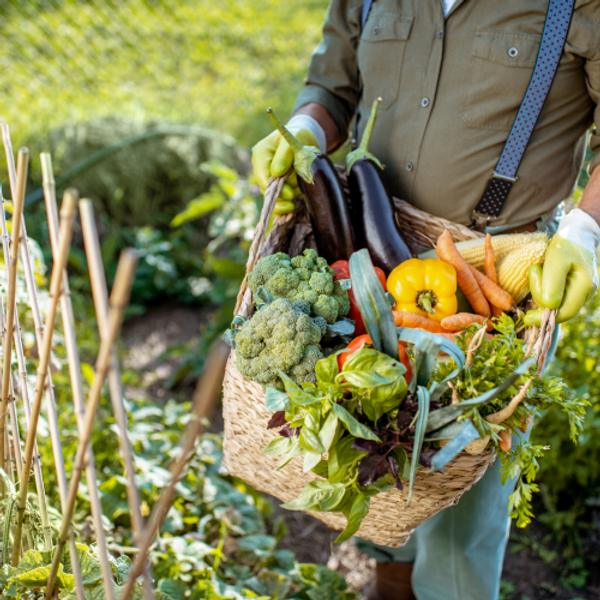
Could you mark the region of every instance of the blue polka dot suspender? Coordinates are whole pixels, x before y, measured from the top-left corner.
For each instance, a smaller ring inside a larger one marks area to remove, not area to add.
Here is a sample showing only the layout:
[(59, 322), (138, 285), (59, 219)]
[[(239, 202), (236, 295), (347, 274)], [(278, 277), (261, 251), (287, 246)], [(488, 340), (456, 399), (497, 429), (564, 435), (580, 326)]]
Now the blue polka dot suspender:
[(575, 0), (550, 0), (542, 37), (534, 70), (528, 87), (498, 162), (488, 183), (482, 197), (473, 213), (473, 228), (482, 231), (490, 220), (498, 217), (513, 184), (517, 179), (517, 171), (546, 99), (555, 76), (568, 32), (574, 8)]

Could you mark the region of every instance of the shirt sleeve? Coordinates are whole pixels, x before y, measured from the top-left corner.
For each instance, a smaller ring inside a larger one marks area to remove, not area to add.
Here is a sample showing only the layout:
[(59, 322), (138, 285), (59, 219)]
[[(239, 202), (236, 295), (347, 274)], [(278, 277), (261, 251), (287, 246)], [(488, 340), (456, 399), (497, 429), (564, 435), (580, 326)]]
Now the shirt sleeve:
[(591, 132), (590, 141), (590, 148), (593, 153), (592, 158), (588, 167), (588, 173), (591, 173), (600, 163), (600, 133), (598, 129), (600, 126), (600, 27), (598, 27), (595, 51), (594, 55), (586, 61), (585, 65), (586, 77), (586, 84), (591, 98), (595, 105), (594, 114), (594, 121), (595, 125)]
[(360, 28), (360, 20), (363, 1), (351, 0), (332, 0), (323, 27), (323, 39), (313, 53), (304, 88), (297, 97), (293, 112), (306, 104), (314, 102), (325, 107), (341, 131), (347, 131), (356, 105), (357, 69), (357, 60), (356, 53)]

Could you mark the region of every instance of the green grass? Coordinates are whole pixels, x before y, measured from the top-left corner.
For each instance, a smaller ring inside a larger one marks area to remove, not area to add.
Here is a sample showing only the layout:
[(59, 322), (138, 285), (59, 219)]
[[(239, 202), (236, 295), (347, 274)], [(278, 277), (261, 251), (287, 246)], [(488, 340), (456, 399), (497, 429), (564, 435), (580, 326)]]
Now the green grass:
[(264, 111), (272, 105), (281, 116), (290, 111), (297, 93), (301, 89), (311, 53), (320, 38), (320, 29), (328, 4), (327, 0), (283, 3), (277, 1), (225, 0), (218, 2), (186, 0), (133, 0), (113, 1), (43, 0), (24, 2), (8, 0), (0, 10), (0, 65), (3, 75), (0, 81), (0, 118), (11, 125), (14, 146), (59, 125), (112, 114), (128, 115), (140, 119), (158, 118), (207, 126), (232, 135), (246, 146), (250, 146), (272, 129)]

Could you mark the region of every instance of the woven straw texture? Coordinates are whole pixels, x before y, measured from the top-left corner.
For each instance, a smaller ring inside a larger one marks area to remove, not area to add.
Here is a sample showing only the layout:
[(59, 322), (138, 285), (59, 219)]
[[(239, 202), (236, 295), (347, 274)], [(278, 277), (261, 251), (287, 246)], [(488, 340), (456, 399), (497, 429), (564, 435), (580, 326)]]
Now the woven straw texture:
[[(230, 474), (240, 477), (257, 489), (275, 496), (284, 502), (290, 501), (297, 496), (307, 482), (316, 477), (313, 473), (302, 473), (302, 457), (297, 457), (279, 471), (275, 470), (282, 457), (262, 455), (261, 451), (277, 434), (277, 430), (266, 430), (269, 415), (265, 407), (265, 393), (259, 384), (246, 380), (238, 371), (235, 364), (235, 353), (231, 352), (224, 379), (223, 412), (225, 426), (224, 465)], [(370, 512), (363, 521), (358, 536), (389, 547), (400, 547), (407, 542), (416, 527), (443, 509), (458, 503), (460, 497), (478, 481), (495, 459), (495, 453), (487, 452), (476, 456), (460, 454), (444, 468), (444, 473), (428, 475), (421, 471), (417, 475), (410, 507), (405, 509), (406, 492), (395, 489), (372, 498)], [(272, 179), (266, 191), (264, 206), (251, 249), (247, 269), (248, 274), (260, 258), (278, 251), (288, 252), (293, 257), (307, 247), (314, 247), (314, 239), (301, 197), (296, 202), (297, 209), (291, 214), (275, 217), (267, 238), (263, 241), (272, 210), (284, 179)], [(398, 219), (404, 231), (411, 231), (409, 242), (431, 247), (444, 228), (449, 229), (455, 242), (481, 236), (466, 227), (437, 218), (395, 199)], [(542, 327), (528, 329), (526, 337), (529, 351), (542, 358), (545, 353), (555, 326), (553, 311), (546, 311)], [(249, 318), (253, 307), (251, 295), (244, 279), (239, 293), (236, 313)], [(343, 514), (308, 512), (334, 529), (342, 530), (346, 523)]]

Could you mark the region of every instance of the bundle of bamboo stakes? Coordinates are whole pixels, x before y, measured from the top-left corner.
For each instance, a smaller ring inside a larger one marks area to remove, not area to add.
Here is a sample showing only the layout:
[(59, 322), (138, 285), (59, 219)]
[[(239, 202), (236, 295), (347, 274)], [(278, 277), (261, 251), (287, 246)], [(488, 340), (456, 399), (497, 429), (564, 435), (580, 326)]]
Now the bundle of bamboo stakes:
[[(178, 459), (171, 466), (171, 479), (145, 523), (141, 514), (119, 368), (114, 345), (128, 301), (137, 261), (134, 250), (124, 250), (120, 257), (112, 290), (109, 298), (91, 200), (78, 200), (75, 190), (65, 190), (59, 216), (50, 154), (41, 154), (42, 176), (53, 261), (48, 303), (43, 320), (23, 211), (29, 154), (26, 148), (19, 149), (16, 167), (8, 126), (2, 124), (2, 134), (8, 168), (11, 196), (13, 200), (10, 236), (6, 222), (4, 200), (0, 191), (0, 223), (6, 275), (0, 300), (0, 330), (2, 334), (3, 356), (0, 419), (0, 464), (9, 480), (18, 485), (18, 496), (7, 502), (2, 550), (2, 560), (17, 567), (25, 547), (32, 548), (34, 541), (25, 516), (29, 510), (30, 475), (32, 471), (38, 503), (45, 550), (53, 550), (53, 561), (45, 592), (48, 599), (56, 596), (56, 582), (64, 547), (68, 546), (77, 599), (86, 600), (72, 523), (78, 490), (84, 469), (106, 599), (117, 600), (102, 519), (102, 510), (91, 441), (95, 415), (107, 377), (112, 407), (119, 432), (119, 447), (128, 483), (127, 495), (136, 555), (128, 578), (119, 595), (120, 600), (127, 600), (134, 590), (138, 577), (143, 576), (143, 593), (148, 600), (155, 598), (147, 556), (158, 529), (172, 502), (175, 487), (192, 452), (204, 418), (210, 411), (219, 394), (229, 348), (221, 342), (210, 352), (205, 371), (194, 392), (193, 407), (196, 418), (190, 420)], [(101, 342), (89, 395), (85, 398), (66, 266), (78, 204)], [(59, 308), (61, 317), (79, 440), (72, 473), (67, 477), (56, 410), (50, 364), (53, 336)], [(44, 486), (44, 477), (36, 442), (39, 419), (44, 398), (60, 498), (62, 523), (57, 539), (53, 540)], [(23, 271), (39, 357), (33, 399), (29, 397), (27, 364), (19, 321), (16, 290), (18, 267)], [(7, 501), (7, 481), (0, 477), (0, 495)], [(21, 401), (24, 422), (19, 423), (17, 405)], [(13, 351), (16, 356), (17, 373), (13, 373)], [(25, 432), (25, 444), (22, 448), (21, 427)]]

